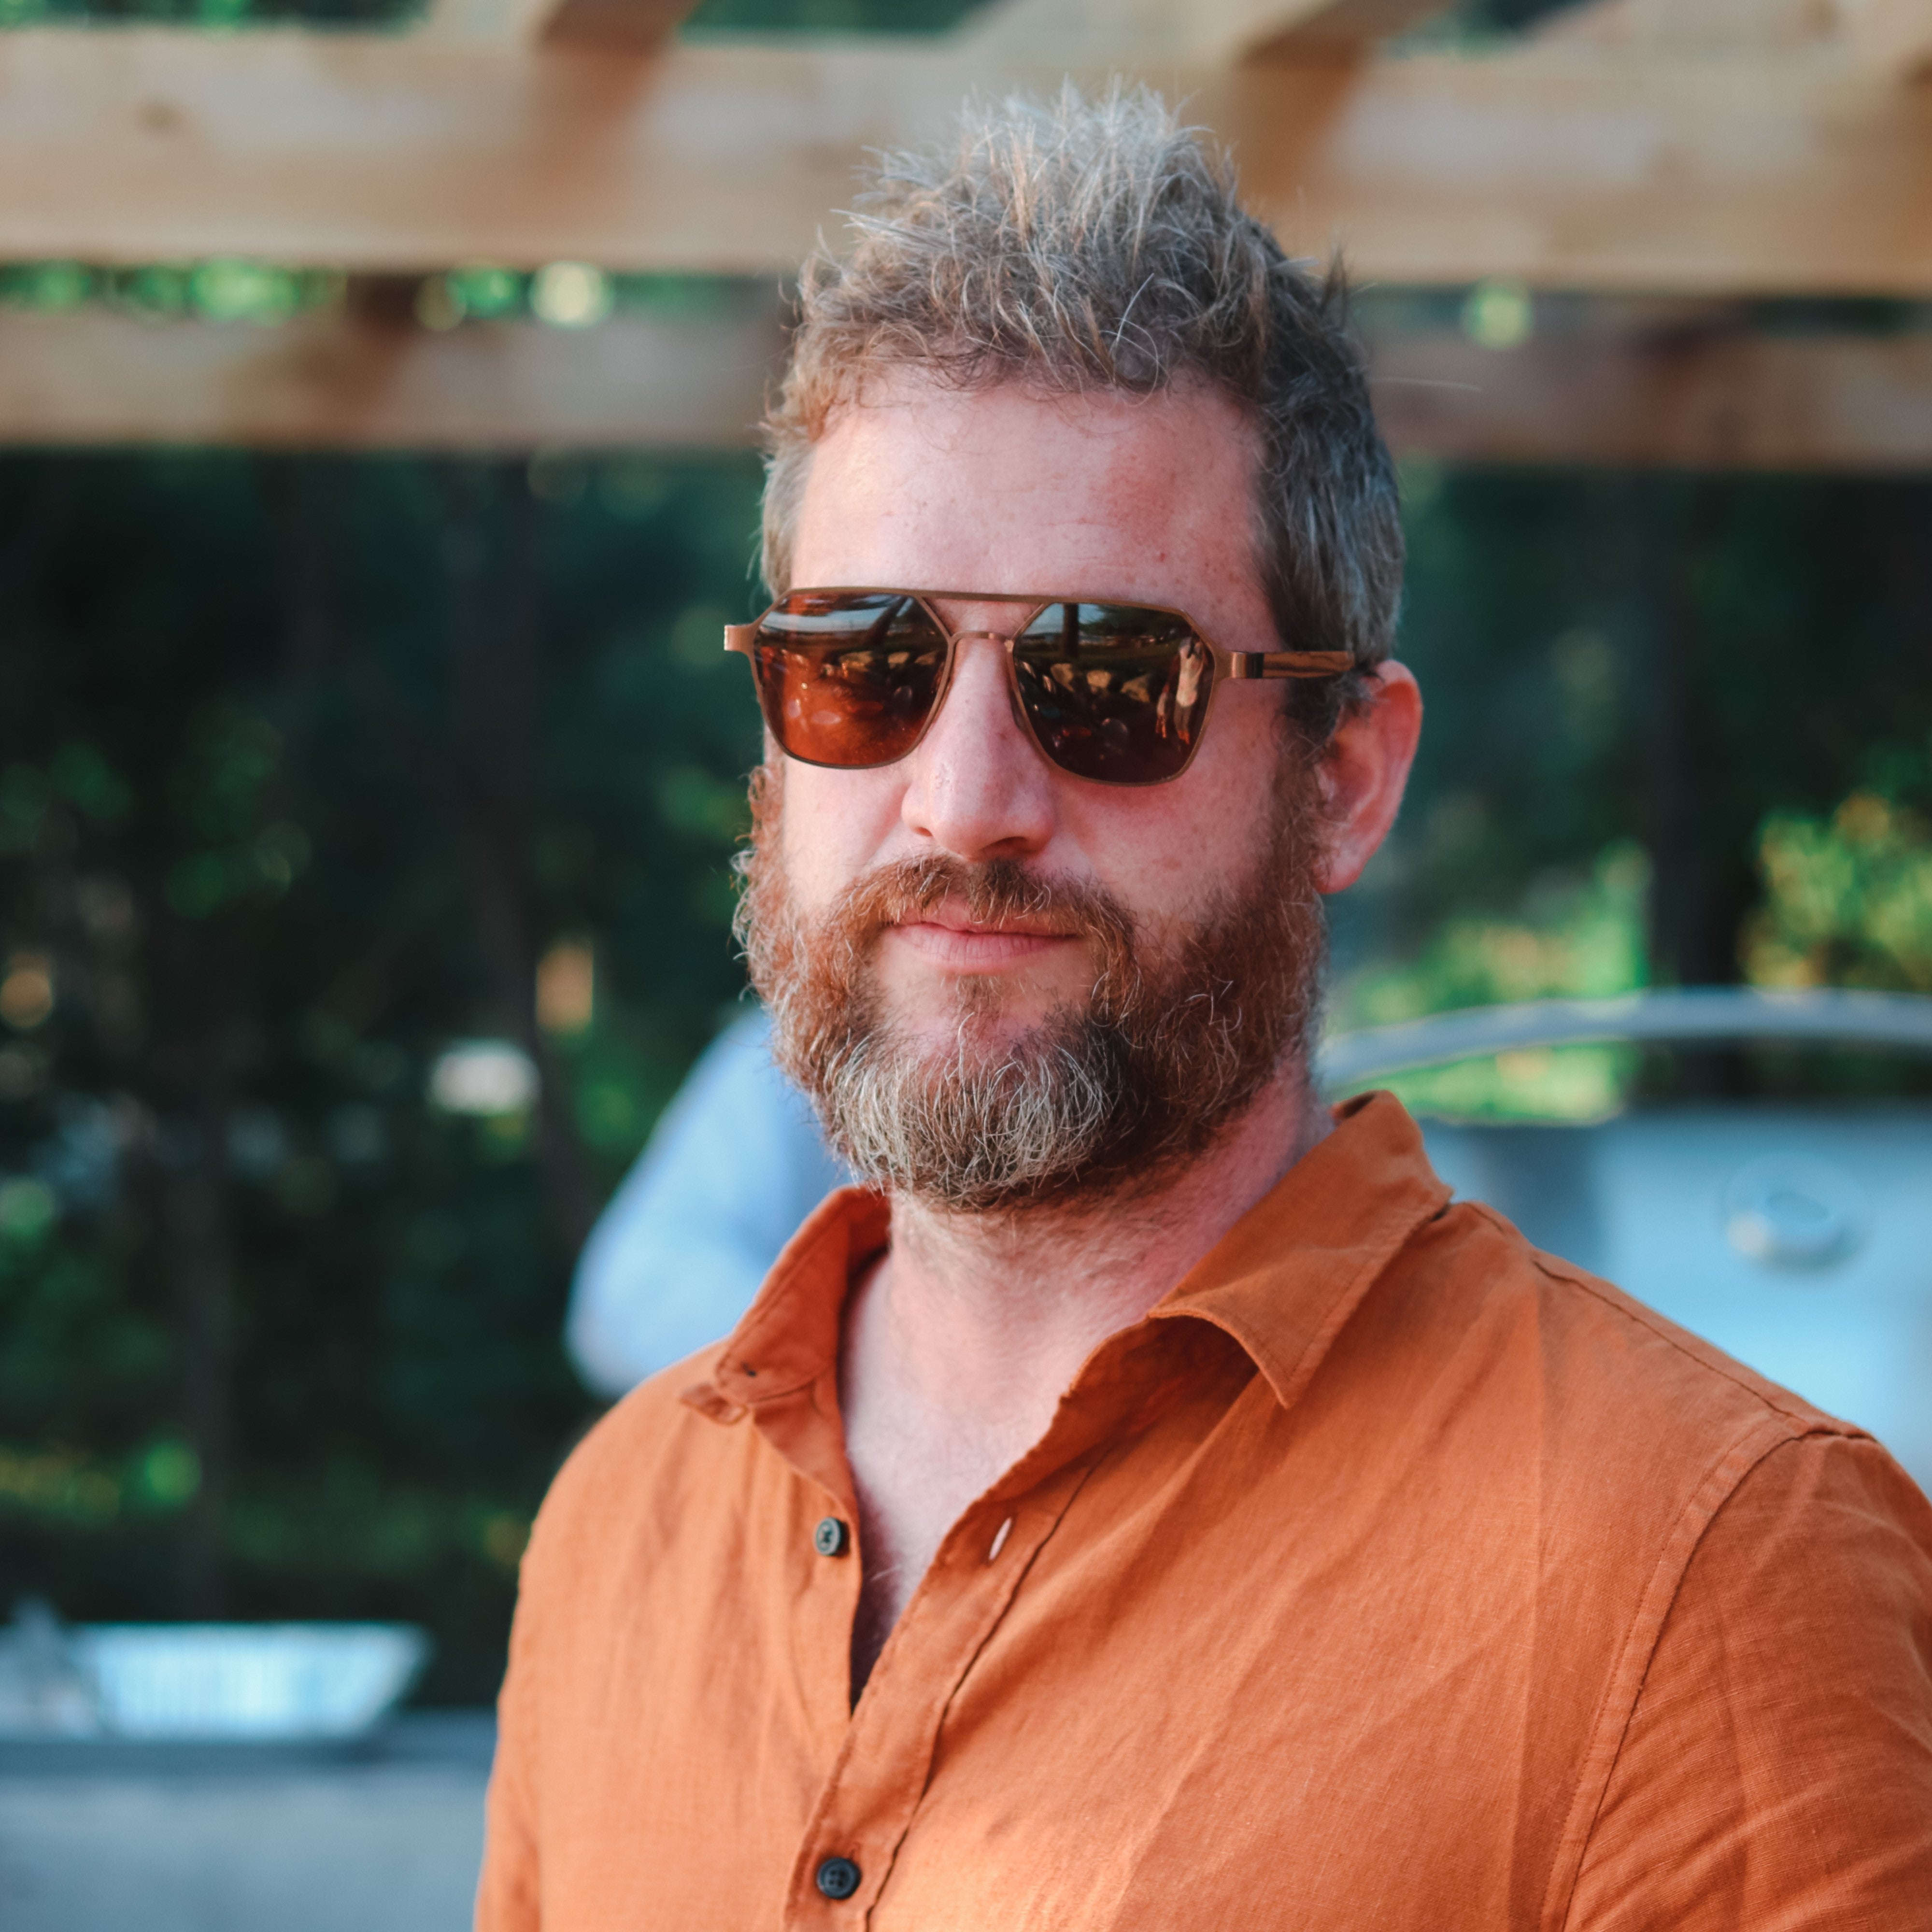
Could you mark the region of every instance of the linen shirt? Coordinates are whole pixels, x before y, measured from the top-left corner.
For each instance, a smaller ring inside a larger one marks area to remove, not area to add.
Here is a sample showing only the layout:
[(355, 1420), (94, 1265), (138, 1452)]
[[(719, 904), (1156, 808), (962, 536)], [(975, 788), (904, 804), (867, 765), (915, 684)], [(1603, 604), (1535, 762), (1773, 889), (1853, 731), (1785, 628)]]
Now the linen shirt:
[(848, 1658), (862, 1560), (836, 1388), (840, 1314), (853, 1277), (887, 1240), (886, 1204), (855, 1189), (834, 1195), (797, 1235), (730, 1340), (637, 1390), (600, 1423), (558, 1477), (526, 1556), (490, 1793), (482, 1932), (1201, 1932), (1201, 1928), (1932, 1928), (1932, 1509), (1882, 1448), (1524, 1240), (1486, 1208), (1450, 1202), (1400, 1106), (1381, 1095), (1343, 1108), (1322, 1141), (1142, 1320), (1097, 1348), (1066, 1392), (1042, 1439), (953, 1525), (853, 1706)]

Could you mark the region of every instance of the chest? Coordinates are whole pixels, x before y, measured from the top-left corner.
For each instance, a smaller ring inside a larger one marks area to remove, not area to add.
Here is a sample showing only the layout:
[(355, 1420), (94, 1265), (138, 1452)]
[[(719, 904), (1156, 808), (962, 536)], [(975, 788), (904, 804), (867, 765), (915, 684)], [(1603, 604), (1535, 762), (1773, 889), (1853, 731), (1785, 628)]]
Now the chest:
[[(1401, 1483), (1343, 1511), (1324, 1489), (1338, 1474), (1223, 1428), (1214, 1444), (1178, 1443), (1075, 1464), (1017, 1499), (969, 1502), (913, 1590), (856, 1711), (848, 1702), (847, 1657), (862, 1592), (855, 1564), (811, 1553), (815, 1498), (764, 1478), (734, 1520), (688, 1524), (622, 1579), (624, 1637), (602, 1653), (583, 1652), (555, 1685), (561, 1733), (592, 1738), (591, 1753), (547, 1787), (562, 1792), (545, 1852), (546, 1927), (861, 1927), (892, 1932), (1037, 1927), (1088, 1932), (1229, 1924), (1432, 1928), (1442, 1896), (1481, 1903), (1484, 1923), (1534, 1924), (1602, 1692), (1601, 1676), (1550, 1664), (1612, 1649), (1552, 1603), (1533, 1492), (1504, 1471), (1459, 1492)], [(858, 1874), (845, 1897), (821, 1887), (828, 1859)]]
[(952, 1526), (1032, 1444), (1022, 1425), (998, 1429), (964, 1420), (952, 1426), (932, 1427), (928, 1419), (910, 1415), (902, 1420), (862, 1411), (848, 1415), (848, 1444), (860, 1530), (856, 1548), (862, 1575), (854, 1653), (862, 1681)]

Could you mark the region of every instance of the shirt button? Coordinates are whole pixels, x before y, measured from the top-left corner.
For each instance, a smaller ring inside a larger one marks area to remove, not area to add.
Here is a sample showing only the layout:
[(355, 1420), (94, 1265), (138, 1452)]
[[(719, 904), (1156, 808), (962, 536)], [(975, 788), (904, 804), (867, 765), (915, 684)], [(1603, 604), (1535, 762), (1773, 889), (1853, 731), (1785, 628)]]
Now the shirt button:
[(860, 1868), (852, 1861), (840, 1856), (825, 1858), (817, 1868), (814, 1881), (820, 1892), (829, 1900), (842, 1900), (852, 1896), (860, 1887), (862, 1876)]
[[(837, 1517), (828, 1516), (818, 1522), (813, 1536), (814, 1547), (820, 1556), (834, 1557), (844, 1555), (849, 1546), (849, 1533), (847, 1525)], [(848, 1894), (828, 1893), (828, 1896), (843, 1897)], [(843, 1864), (846, 1862), (834, 1860), (830, 1862)]]

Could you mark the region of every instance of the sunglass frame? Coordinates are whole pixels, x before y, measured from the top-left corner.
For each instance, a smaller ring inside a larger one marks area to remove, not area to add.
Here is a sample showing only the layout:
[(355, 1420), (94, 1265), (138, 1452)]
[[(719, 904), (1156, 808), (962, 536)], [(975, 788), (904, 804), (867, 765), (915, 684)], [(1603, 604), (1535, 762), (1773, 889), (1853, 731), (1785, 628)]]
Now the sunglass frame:
[[(780, 744), (787, 757), (824, 770), (876, 770), (901, 761), (918, 748), (940, 713), (950, 692), (962, 639), (974, 636), (996, 639), (1004, 645), (1008, 687), (1014, 712), (1042, 758), (1055, 770), (1084, 782), (1135, 788), (1172, 782), (1186, 774), (1206, 736), (1222, 683), (1268, 679), (1308, 680), (1345, 675), (1355, 667), (1347, 652), (1243, 652), (1230, 650), (1208, 637), (1185, 610), (1134, 598), (943, 590), (920, 591), (890, 586), (800, 586), (772, 602), (751, 622), (724, 626), (724, 650), (746, 657), (757, 688), (756, 638), (765, 621), (791, 597), (895, 597), (916, 602), (946, 641), (946, 659), (930, 710), (915, 739), (896, 757), (868, 764), (836, 764), (800, 757)], [(1016, 644), (1040, 611), (1054, 604), (1100, 604), (1149, 611), (1180, 620), (1211, 658), (1214, 668), (1205, 708), (1185, 760), (1173, 772), (1143, 780), (1093, 776), (1070, 770), (1048, 749), (1027, 710), (1024, 694), (1014, 662)], [(952, 628), (935, 606), (940, 602), (1025, 605), (1026, 616), (1011, 634)]]

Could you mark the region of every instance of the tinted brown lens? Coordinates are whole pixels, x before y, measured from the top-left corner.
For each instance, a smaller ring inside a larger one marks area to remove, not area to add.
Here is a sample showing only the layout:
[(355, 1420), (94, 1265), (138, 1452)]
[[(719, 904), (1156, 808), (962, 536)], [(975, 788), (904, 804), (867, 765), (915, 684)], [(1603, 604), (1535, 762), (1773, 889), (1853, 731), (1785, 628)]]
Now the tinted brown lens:
[(1117, 783), (1149, 783), (1177, 776), (1191, 756), (1205, 718), (1214, 674), (1213, 656), (1185, 618), (1172, 613), (1126, 604), (1048, 604), (1036, 616), (1015, 644), (1014, 665), (1023, 706), (1040, 744), (1055, 764), (1076, 776)]
[(806, 591), (792, 594), (760, 620), (752, 659), (764, 714), (773, 736), (788, 754), (810, 764), (852, 769), (891, 764), (912, 749), (931, 716), (944, 682), (947, 648), (944, 636), (915, 599), (877, 593), (842, 595)]

